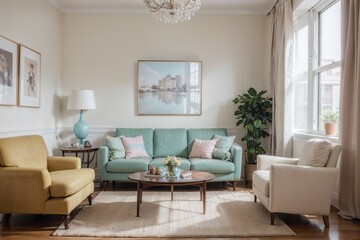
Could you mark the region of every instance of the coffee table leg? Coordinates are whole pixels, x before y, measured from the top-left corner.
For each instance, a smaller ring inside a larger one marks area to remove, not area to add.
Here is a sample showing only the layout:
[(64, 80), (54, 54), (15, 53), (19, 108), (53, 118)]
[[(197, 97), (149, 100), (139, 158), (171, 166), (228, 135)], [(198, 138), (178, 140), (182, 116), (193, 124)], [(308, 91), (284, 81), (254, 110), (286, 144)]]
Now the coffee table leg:
[(205, 214), (206, 210), (206, 182), (204, 182), (203, 185), (202, 189), (203, 195), (203, 199), (202, 197), (203, 203), (203, 214)]
[(143, 183), (140, 183), (140, 205), (142, 202), (143, 188)]
[(199, 188), (200, 194), (200, 201), (202, 201), (203, 189), (203, 188), (200, 184)]
[(135, 216), (139, 217), (140, 203), (140, 182), (137, 182), (137, 215)]
[(171, 201), (173, 201), (173, 197), (174, 185), (171, 185)]

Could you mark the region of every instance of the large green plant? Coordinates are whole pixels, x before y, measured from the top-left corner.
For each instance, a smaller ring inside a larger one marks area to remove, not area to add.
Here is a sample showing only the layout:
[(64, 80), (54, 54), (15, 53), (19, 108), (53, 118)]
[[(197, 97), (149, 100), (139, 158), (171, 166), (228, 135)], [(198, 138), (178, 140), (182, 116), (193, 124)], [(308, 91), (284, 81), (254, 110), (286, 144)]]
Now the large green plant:
[(246, 93), (242, 95), (238, 95), (233, 101), (235, 105), (238, 105), (236, 110), (234, 114), (237, 120), (236, 126), (244, 125), (243, 126), (246, 132), (241, 141), (245, 141), (247, 149), (245, 157), (247, 164), (256, 164), (256, 159), (258, 154), (264, 154), (265, 151), (261, 143), (261, 138), (265, 138), (270, 136), (266, 128), (266, 123), (271, 123), (272, 119), (272, 115), (271, 111), (272, 107), (272, 98), (267, 98), (263, 96), (267, 91), (261, 91), (258, 93), (254, 88), (250, 88)]

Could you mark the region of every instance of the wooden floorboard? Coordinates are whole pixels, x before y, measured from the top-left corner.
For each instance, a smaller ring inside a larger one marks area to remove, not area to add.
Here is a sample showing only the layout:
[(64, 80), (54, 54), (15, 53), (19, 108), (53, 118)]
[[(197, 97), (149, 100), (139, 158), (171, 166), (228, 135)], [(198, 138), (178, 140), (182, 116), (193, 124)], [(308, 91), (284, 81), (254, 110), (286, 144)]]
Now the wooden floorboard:
[[(360, 220), (345, 220), (338, 216), (338, 210), (332, 207), (330, 218), (330, 228), (324, 228), (322, 216), (309, 216), (282, 214), (280, 216), (283, 221), (297, 234), (293, 237), (272, 237), (250, 238), (241, 238), (252, 240), (278, 239), (282, 240), (295, 239), (330, 239), (351, 240), (360, 239)], [(65, 240), (97, 240), (100, 238), (82, 237), (52, 237), (51, 234), (62, 222), (61, 216), (53, 215), (13, 215), (8, 223), (4, 223), (0, 224), (0, 239), (3, 240), (58, 240), (58, 239)], [(110, 183), (109, 190), (122, 191), (135, 191), (136, 187), (133, 183), (116, 183), (113, 190)], [(208, 191), (216, 190), (231, 191), (233, 186), (229, 185), (224, 189), (220, 183), (210, 183), (208, 186)], [(235, 191), (247, 191), (251, 192), (250, 188), (246, 186), (241, 182)], [(72, 212), (72, 218), (81, 210), (82, 206)], [(156, 191), (169, 191), (165, 188), (157, 188)], [(120, 238), (105, 238), (109, 240), (115, 240)], [(190, 188), (185, 189), (191, 191), (195, 189)], [(84, 205), (88, 204), (86, 199)], [(99, 188), (96, 192), (98, 194)], [(130, 238), (133, 240), (137, 238)], [(269, 220), (270, 223), (270, 215)]]

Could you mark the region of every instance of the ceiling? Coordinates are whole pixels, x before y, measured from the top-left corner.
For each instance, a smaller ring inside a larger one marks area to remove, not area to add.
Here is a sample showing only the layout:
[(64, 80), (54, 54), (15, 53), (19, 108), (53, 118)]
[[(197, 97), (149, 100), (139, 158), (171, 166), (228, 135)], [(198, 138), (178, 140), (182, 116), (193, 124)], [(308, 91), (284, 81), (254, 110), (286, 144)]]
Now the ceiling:
[[(147, 10), (143, 0), (47, 0), (63, 13), (146, 13)], [(266, 14), (272, 8), (276, 1), (277, 0), (202, 0), (202, 4), (200, 9), (199, 14), (214, 14), (218, 13), (229, 14)]]

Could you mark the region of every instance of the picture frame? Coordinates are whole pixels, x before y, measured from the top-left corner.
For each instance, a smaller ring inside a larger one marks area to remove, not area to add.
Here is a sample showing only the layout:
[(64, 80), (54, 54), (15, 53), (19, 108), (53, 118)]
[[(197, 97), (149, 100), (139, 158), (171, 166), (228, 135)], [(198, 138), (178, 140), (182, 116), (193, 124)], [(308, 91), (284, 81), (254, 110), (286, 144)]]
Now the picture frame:
[(202, 61), (187, 61), (165, 60), (138, 60), (137, 104), (137, 113), (138, 115), (191, 116), (200, 116), (202, 113)]
[(19, 106), (27, 107), (40, 108), (41, 91), (40, 93), (41, 87), (41, 54), (32, 49), (29, 48), (23, 45), (20, 45), (20, 50), (19, 65), (20, 69), (19, 74)]
[(5, 37), (0, 36), (0, 105), (13, 106), (17, 105), (18, 83), (18, 44), (15, 42)]

